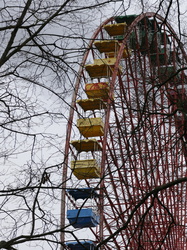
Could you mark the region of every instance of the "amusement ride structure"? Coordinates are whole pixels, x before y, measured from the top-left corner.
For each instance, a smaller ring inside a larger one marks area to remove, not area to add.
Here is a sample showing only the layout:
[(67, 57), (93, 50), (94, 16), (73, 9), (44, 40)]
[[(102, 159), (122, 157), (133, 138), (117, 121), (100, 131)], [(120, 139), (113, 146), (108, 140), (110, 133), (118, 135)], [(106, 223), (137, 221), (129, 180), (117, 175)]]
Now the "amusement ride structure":
[(185, 72), (185, 67), (187, 59), (183, 46), (173, 29), (161, 15), (153, 13), (147, 13), (139, 15), (129, 15), (112, 17), (104, 22), (94, 33), (86, 51), (80, 68), (75, 86), (67, 129), (67, 133), (63, 171), (62, 211), (61, 225), (64, 229), (62, 235), (63, 249), (80, 250), (87, 249), (91, 250), (98, 249), (110, 250), (119, 249), (127, 249), (132, 250), (143, 249), (147, 250), (164, 249), (176, 250), (187, 249), (186, 239), (187, 209), (187, 186), (186, 182), (187, 170), (187, 78)]

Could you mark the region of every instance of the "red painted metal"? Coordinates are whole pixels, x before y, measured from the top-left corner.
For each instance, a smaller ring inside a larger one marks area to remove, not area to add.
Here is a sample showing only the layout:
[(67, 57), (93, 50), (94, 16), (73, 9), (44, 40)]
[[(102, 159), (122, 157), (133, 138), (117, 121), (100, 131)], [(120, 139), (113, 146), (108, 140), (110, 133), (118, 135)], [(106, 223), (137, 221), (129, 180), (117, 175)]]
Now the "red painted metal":
[[(187, 177), (187, 115), (187, 107), (186, 103), (187, 97), (187, 78), (184, 69), (187, 59), (184, 49), (175, 32), (165, 19), (154, 13), (147, 13), (139, 16), (130, 24), (122, 42), (116, 58), (116, 62), (110, 82), (110, 91), (105, 112), (105, 129), (104, 136), (100, 138), (103, 147), (101, 163), (101, 179), (95, 180), (78, 181), (72, 175), (68, 176), (68, 162), (70, 150), (71, 131), (76, 107), (76, 99), (81, 97), (79, 93), (84, 93), (84, 86), (87, 82), (87, 73), (84, 68), (87, 63), (87, 58), (96, 58), (104, 56), (94, 49), (93, 40), (108, 39), (102, 25), (114, 23), (115, 18), (107, 19), (97, 30), (94, 35), (84, 58), (83, 62), (75, 88), (67, 131), (67, 136), (65, 152), (65, 163), (63, 169), (62, 222), (62, 227), (65, 227), (65, 188), (73, 183), (77, 186), (93, 186), (100, 191), (100, 199), (97, 205), (100, 212), (100, 226), (95, 231), (92, 227), (90, 233), (74, 232), (77, 237), (94, 237), (97, 244), (98, 249), (186, 249), (186, 229), (187, 207), (186, 196), (187, 186), (185, 177)], [(123, 58), (124, 47), (132, 50), (128, 58)], [(67, 183), (70, 176), (71, 184)], [(61, 240), (64, 241), (64, 233)]]

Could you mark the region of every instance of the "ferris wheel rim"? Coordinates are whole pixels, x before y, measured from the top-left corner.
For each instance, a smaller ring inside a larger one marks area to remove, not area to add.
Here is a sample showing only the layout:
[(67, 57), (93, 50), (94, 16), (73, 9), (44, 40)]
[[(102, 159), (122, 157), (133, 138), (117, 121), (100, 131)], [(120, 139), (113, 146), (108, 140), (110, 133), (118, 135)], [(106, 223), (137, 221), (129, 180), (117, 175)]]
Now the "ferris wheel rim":
[[(135, 19), (131, 24), (129, 27), (129, 33), (127, 33), (120, 48), (115, 66), (114, 72), (113, 72), (111, 81), (114, 85), (117, 76), (117, 72), (119, 65), (119, 61), (121, 60), (122, 54), (122, 50), (123, 50), (127, 39), (132, 30), (145, 16), (148, 17), (154, 17), (159, 19), (160, 20), (164, 21), (164, 19), (160, 16), (157, 13), (155, 16), (155, 13), (144, 13), (146, 14), (142, 14)], [(108, 19), (99, 27), (92, 37), (92, 39), (90, 43), (90, 46), (83, 60), (83, 64), (82, 64), (79, 72), (80, 74), (78, 80), (77, 78), (78, 83), (76, 84), (80, 84), (80, 82), (84, 68), (83, 66), (85, 65), (89, 51), (90, 51), (94, 41), (103, 26), (104, 25), (113, 20), (114, 20), (114, 17), (113, 17), (109, 19)], [(176, 39), (175, 34), (172, 30), (173, 30), (171, 26), (170, 29), (171, 32), (174, 36)], [(106, 131), (104, 137), (105, 138), (107, 138), (106, 133), (107, 135), (107, 130), (104, 131)], [(76, 96), (75, 94), (74, 99), (74, 103), (75, 105)], [(106, 124), (107, 122), (109, 127), (109, 124), (106, 118)], [(110, 110), (108, 110), (108, 114), (110, 114)], [(185, 56), (184, 56), (186, 60), (186, 55), (187, 54), (184, 54)], [(166, 23), (167, 27), (169, 26)], [(181, 44), (182, 48), (184, 47)], [(102, 151), (105, 152), (105, 149)], [(74, 109), (73, 107), (73, 111), (74, 113)], [(69, 144), (69, 139), (68, 142)], [(69, 150), (69, 145), (68, 148)], [(182, 52), (182, 49), (181, 50)], [(73, 120), (73, 117), (72, 118)], [(104, 160), (103, 161), (104, 163)]]

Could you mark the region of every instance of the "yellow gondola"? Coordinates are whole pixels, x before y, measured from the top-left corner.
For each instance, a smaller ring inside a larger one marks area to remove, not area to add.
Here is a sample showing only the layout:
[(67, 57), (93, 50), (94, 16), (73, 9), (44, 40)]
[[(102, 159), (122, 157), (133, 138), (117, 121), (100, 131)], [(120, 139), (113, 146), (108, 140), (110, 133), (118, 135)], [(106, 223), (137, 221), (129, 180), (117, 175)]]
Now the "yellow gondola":
[(99, 116), (98, 118), (88, 118), (78, 119), (77, 122), (77, 126), (80, 132), (84, 137), (88, 137), (103, 136), (104, 134), (104, 125), (102, 120)]
[(72, 161), (71, 164), (71, 168), (73, 172), (73, 173), (77, 178), (78, 179), (85, 179), (100, 178), (100, 167), (97, 162), (96, 159), (91, 159), (87, 160), (80, 160)]

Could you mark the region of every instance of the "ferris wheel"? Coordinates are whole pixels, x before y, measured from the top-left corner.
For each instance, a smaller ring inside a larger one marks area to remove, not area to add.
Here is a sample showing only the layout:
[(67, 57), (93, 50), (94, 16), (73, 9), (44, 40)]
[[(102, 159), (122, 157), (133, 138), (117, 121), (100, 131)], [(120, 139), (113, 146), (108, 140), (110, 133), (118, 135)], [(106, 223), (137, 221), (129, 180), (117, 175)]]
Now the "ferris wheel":
[(146, 13), (138, 16), (130, 15), (113, 17), (105, 21), (95, 32), (91, 39), (81, 65), (78, 75), (73, 96), (67, 130), (67, 134), (63, 172), (62, 213), (61, 224), (65, 229), (62, 235), (63, 249), (135, 249), (186, 249), (187, 199), (186, 201), (187, 186), (184, 178), (187, 176), (187, 80), (184, 68), (187, 62), (187, 58), (184, 49), (172, 27), (160, 15), (153, 13)]

